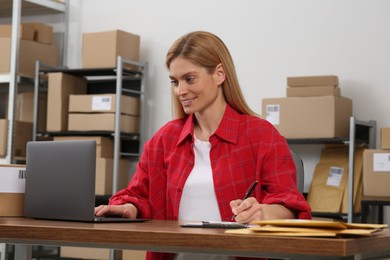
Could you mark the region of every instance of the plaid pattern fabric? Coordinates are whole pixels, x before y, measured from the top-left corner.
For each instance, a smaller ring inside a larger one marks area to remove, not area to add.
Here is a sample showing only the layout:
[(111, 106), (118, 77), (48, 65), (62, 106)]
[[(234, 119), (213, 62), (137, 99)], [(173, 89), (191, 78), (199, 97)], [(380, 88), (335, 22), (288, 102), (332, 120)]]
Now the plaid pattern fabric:
[[(270, 204), (281, 204), (296, 212), (297, 218), (311, 218), (309, 205), (296, 188), (296, 179), (295, 166), (286, 141), (269, 122), (257, 117), (237, 113), (233, 108), (227, 106), (224, 116), (217, 130), (210, 138), (211, 147), (210, 156), (215, 190), (219, 205), (222, 220), (229, 221), (232, 215), (231, 209), (229, 204), (231, 200), (243, 197), (247, 189), (254, 180), (258, 180), (259, 184), (252, 195), (261, 203)], [(145, 218), (158, 219), (176, 220), (183, 188), (186, 180), (194, 165), (194, 154), (193, 150), (194, 138), (194, 116), (190, 114), (187, 118), (171, 121), (158, 130), (154, 136), (146, 142), (143, 153), (134, 175), (127, 188), (120, 191), (110, 199), (110, 204), (119, 204), (132, 203), (139, 209), (139, 217)]]

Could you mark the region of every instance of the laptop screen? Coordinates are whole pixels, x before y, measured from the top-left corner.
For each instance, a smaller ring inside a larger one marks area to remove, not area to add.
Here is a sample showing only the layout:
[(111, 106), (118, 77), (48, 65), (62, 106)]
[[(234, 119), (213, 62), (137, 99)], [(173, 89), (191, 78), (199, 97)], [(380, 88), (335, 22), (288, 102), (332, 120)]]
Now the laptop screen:
[(95, 198), (95, 183), (96, 145), (95, 141), (87, 140), (74, 140), (70, 141), (44, 141), (28, 142), (27, 146), (26, 169), (25, 210), (25, 216), (35, 218), (84, 221), (92, 220), (94, 216)]

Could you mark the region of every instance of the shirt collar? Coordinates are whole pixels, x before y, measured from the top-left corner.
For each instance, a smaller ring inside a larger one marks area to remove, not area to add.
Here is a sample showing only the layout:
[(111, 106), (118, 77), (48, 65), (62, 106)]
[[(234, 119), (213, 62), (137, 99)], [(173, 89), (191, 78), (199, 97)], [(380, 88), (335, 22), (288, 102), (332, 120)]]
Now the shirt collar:
[[(216, 131), (212, 136), (217, 136), (225, 141), (230, 142), (236, 144), (238, 136), (239, 131), (240, 119), (240, 114), (235, 110), (228, 104), (227, 105), (223, 117)], [(185, 120), (185, 123), (182, 130), (178, 141), (178, 145), (184, 141), (189, 135), (192, 141), (194, 139), (193, 135), (194, 131), (194, 114), (190, 114)]]

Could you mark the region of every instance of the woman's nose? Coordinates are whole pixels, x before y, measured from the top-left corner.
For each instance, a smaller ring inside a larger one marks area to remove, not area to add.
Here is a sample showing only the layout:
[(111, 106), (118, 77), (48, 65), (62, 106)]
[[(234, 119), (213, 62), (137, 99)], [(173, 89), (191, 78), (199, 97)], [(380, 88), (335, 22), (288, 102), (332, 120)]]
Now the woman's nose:
[(185, 94), (187, 91), (187, 89), (184, 83), (180, 83), (179, 81), (177, 88), (176, 86), (176, 95), (180, 96), (181, 95)]

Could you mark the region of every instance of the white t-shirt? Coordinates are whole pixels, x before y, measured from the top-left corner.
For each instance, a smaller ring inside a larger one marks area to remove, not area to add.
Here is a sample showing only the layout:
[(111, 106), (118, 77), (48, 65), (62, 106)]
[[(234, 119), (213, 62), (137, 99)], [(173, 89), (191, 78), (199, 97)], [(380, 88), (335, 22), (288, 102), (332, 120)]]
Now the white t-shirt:
[(211, 146), (210, 142), (202, 141), (196, 138), (195, 139), (194, 147), (195, 159), (194, 167), (187, 180), (184, 186), (180, 204), (178, 217), (179, 221), (220, 221), (221, 219), (217, 200), (214, 188), (213, 181), (210, 158), (210, 152)]
[[(179, 221), (220, 221), (221, 219), (217, 200), (214, 188), (210, 157), (210, 152), (211, 146), (210, 142), (202, 141), (195, 137), (194, 147), (195, 161), (195, 165), (184, 186), (179, 208), (179, 215), (178, 217)], [(234, 259), (236, 258), (223, 255), (202, 254), (190, 253), (177, 253), (175, 260), (196, 260), (200, 259), (205, 260), (225, 260)]]

